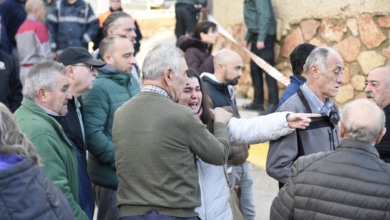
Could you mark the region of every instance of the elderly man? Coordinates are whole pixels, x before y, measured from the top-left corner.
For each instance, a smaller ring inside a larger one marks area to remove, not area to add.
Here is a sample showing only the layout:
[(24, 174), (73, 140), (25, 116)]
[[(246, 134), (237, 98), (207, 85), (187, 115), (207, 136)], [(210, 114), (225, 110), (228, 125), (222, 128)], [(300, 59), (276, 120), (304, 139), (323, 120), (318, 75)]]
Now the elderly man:
[(297, 219), (390, 219), (390, 165), (379, 159), (379, 155), (374, 145), (378, 143), (386, 131), (385, 125), (385, 116), (381, 108), (366, 99), (360, 99), (346, 104), (343, 109), (341, 120), (339, 124), (340, 134), (343, 139), (334, 152), (322, 152), (299, 158), (294, 164), (291, 177), (272, 203), (270, 219), (276, 220)]
[[(227, 106), (233, 110), (233, 115), (238, 118), (240, 117), (237, 106), (234, 91), (232, 86), (236, 85), (242, 74), (243, 61), (240, 55), (233, 51), (228, 49), (221, 49), (214, 57), (214, 74), (208, 73), (203, 73), (201, 77), (210, 96), (214, 107), (225, 107)], [(241, 196), (239, 200), (240, 204), (240, 209), (245, 219), (255, 219), (255, 208), (252, 191), (253, 181), (249, 166), (247, 162), (249, 145), (245, 145), (231, 146), (229, 153), (229, 157), (227, 162), (229, 174), (229, 182), (232, 186), (237, 185), (241, 188)]]
[(44, 165), (43, 170), (47, 176), (57, 188), (63, 192), (69, 203), (77, 219), (88, 219), (87, 215), (82, 209), (79, 204), (78, 165), (75, 149), (64, 132), (63, 128), (59, 123), (68, 112), (67, 104), (71, 98), (71, 94), (69, 88), (69, 82), (66, 76), (66, 67), (59, 63), (54, 61), (44, 61), (35, 65), (31, 70), (26, 79), (23, 92), (24, 98), (21, 105), (14, 114), (21, 129), (33, 143), (35, 145)]
[(96, 79), (93, 88), (83, 94), (84, 108), (84, 119), (86, 131), (86, 138), (88, 145), (89, 156), (88, 161), (88, 171), (92, 181), (94, 183), (95, 197), (98, 208), (97, 220), (106, 219), (118, 219), (118, 210), (116, 206), (116, 192), (118, 184), (115, 166), (114, 144), (112, 140), (112, 125), (114, 117), (114, 112), (126, 102), (140, 92), (139, 86), (132, 74), (128, 74), (134, 66), (135, 61), (133, 44), (125, 36), (117, 35), (110, 35), (102, 40), (100, 44), (100, 57), (108, 64), (102, 69), (98, 69), (99, 75)]
[(310, 53), (317, 47), (313, 45), (308, 43), (303, 43), (294, 48), (294, 50), (290, 53), (289, 57), (293, 72), (293, 75), (289, 77), (290, 79), (290, 84), (287, 86), (279, 100), (278, 106), (282, 105), (286, 100), (296, 93), (300, 86), (306, 82), (306, 72), (305, 63), (307, 58), (310, 54)]
[(82, 102), (81, 95), (92, 88), (95, 79), (97, 75), (97, 72), (95, 68), (105, 65), (103, 61), (94, 59), (84, 47), (70, 47), (66, 49), (57, 57), (57, 61), (67, 66), (67, 75), (70, 85), (70, 91), (73, 99), (68, 102), (68, 113), (62, 121), (60, 122), (63, 127), (65, 133), (71, 141), (77, 152), (79, 189), (79, 202), (82, 208), (88, 215), (89, 219), (93, 218), (95, 204), (94, 199), (91, 181), (87, 172), (87, 162), (86, 154), (87, 146), (85, 140), (84, 124), (82, 116)]
[(366, 86), (365, 90), (367, 98), (375, 102), (378, 106), (384, 110), (386, 117), (386, 128), (388, 131), (384, 136), (380, 142), (375, 145), (379, 153), (381, 159), (382, 159), (386, 162), (390, 163), (390, 103), (390, 98), (389, 94), (390, 90), (390, 66), (382, 66), (374, 69), (368, 74), (366, 81)]
[(304, 130), (298, 129), (290, 134), (272, 142), (271, 140), (266, 165), (266, 170), (269, 175), (279, 181), (279, 186), (282, 187), (286, 182), (291, 173), (291, 168), (295, 160), (301, 156), (324, 151), (334, 151), (340, 140), (339, 133), (337, 126), (339, 118), (338, 107), (330, 100), (337, 95), (339, 87), (344, 81), (343, 75), (344, 65), (343, 61), (339, 53), (334, 49), (327, 47), (318, 47), (312, 51), (306, 61), (306, 73), (307, 81), (298, 89), (297, 93), (281, 105), (277, 111), (286, 111), (312, 113), (320, 113), (323, 117), (313, 120), (309, 127)]
[(229, 148), (229, 139), (226, 125), (232, 114), (217, 108), (214, 112), (214, 136), (207, 129), (188, 107), (177, 104), (185, 85), (187, 67), (183, 52), (176, 47), (164, 45), (158, 45), (146, 56), (143, 66), (145, 85), (142, 92), (122, 106), (115, 114), (113, 129), (113, 138), (115, 145), (115, 153), (118, 181), (118, 206), (120, 210), (119, 216), (122, 220), (145, 219), (170, 219), (179, 218), (185, 220), (199, 219), (194, 209), (200, 205), (200, 196), (196, 158), (197, 157), (210, 164), (223, 165), (227, 160)]

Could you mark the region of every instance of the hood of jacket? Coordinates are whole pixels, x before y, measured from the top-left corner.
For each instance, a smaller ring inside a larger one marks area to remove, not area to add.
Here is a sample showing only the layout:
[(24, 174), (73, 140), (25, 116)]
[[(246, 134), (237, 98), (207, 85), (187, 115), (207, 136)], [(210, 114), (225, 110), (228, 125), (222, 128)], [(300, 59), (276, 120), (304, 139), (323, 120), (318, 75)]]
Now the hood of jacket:
[(200, 40), (190, 37), (184, 35), (180, 37), (179, 37), (178, 41), (178, 45), (181, 50), (185, 52), (188, 48), (196, 48), (203, 52), (208, 52), (208, 45)]
[[(95, 69), (98, 71), (99, 75), (101, 74), (99, 73), (112, 74), (119, 74), (120, 72), (115, 68), (107, 64), (106, 64), (103, 66)], [(93, 58), (100, 60), (104, 62), (104, 61), (100, 56), (99, 52), (100, 50), (98, 49), (96, 50), (91, 54)]]
[(296, 83), (302, 85), (305, 81), (306, 83), (306, 78), (302, 77), (303, 76), (291, 75), (290, 78), (290, 83)]

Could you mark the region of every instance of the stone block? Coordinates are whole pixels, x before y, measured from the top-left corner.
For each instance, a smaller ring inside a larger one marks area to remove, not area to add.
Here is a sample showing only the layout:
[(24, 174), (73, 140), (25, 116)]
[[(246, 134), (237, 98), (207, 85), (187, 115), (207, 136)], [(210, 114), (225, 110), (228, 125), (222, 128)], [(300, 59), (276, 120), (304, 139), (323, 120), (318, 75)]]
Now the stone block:
[(384, 28), (390, 28), (390, 16), (385, 16), (387, 17), (379, 17), (378, 19), (378, 23), (379, 27)]
[(339, 91), (335, 99), (338, 103), (344, 104), (348, 101), (354, 98), (354, 87), (350, 84), (345, 84), (347, 85), (342, 85), (339, 89)]
[(360, 66), (364, 74), (364, 75), (368, 75), (368, 74), (373, 68), (384, 65), (386, 60), (387, 59), (383, 56), (379, 54), (374, 51), (366, 51), (359, 54), (357, 59)]
[(355, 61), (360, 51), (361, 45), (361, 43), (359, 39), (355, 37), (351, 36), (348, 36), (347, 38), (336, 44), (334, 46), (336, 49), (342, 56), (345, 62), (351, 63), (351, 62)]
[(281, 55), (286, 58), (288, 58), (290, 54), (296, 46), (304, 42), (303, 40), (302, 33), (300, 29), (301, 28), (297, 28), (285, 37), (284, 43), (281, 50)]
[(347, 20), (347, 26), (351, 32), (353, 36), (356, 36), (354, 37), (358, 36), (358, 31), (357, 22), (355, 18), (351, 18)]
[(351, 80), (351, 83), (355, 90), (359, 91), (363, 91), (365, 87), (365, 78), (367, 78), (362, 75), (354, 75)]
[(346, 26), (347, 28), (346, 21), (345, 24), (342, 20), (340, 23), (340, 20), (329, 18), (324, 18), (321, 23), (321, 37), (324, 39), (328, 42), (337, 42), (341, 41), (343, 37), (347, 30)]
[(386, 38), (386, 37), (382, 32), (378, 26), (374, 21), (372, 15), (370, 14), (362, 14), (357, 16), (357, 20), (358, 28), (361, 38), (362, 43), (369, 49), (372, 49), (378, 47)]
[(305, 41), (307, 41), (313, 38), (316, 34), (319, 26), (320, 26), (320, 22), (316, 20), (312, 19), (308, 19), (310, 20), (305, 20), (300, 23), (300, 29), (301, 27), (303, 37)]
[(347, 66), (345, 66), (345, 68), (343, 72), (344, 84), (349, 83), (350, 81), (350, 74), (349, 67)]

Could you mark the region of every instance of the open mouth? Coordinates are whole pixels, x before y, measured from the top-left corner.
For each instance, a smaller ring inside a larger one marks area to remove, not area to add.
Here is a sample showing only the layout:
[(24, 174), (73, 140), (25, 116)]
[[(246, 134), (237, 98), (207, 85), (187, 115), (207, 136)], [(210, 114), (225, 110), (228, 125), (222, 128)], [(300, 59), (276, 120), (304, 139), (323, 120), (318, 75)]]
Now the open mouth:
[(197, 109), (198, 108), (198, 104), (200, 103), (196, 102), (191, 102), (190, 104), (189, 102), (189, 107), (193, 109)]

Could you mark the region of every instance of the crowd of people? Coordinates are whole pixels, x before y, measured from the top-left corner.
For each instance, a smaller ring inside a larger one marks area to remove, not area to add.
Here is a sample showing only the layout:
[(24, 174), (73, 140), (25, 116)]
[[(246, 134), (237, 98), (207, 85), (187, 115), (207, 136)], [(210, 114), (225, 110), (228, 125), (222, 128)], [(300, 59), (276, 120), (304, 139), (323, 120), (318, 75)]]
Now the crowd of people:
[[(259, 111), (261, 115), (249, 119), (241, 118), (234, 88), (242, 75), (243, 59), (235, 50), (214, 47), (218, 36), (216, 23), (208, 21), (198, 22), (200, 12), (207, 5), (205, 0), (176, 0), (176, 29), (177, 45), (157, 44), (146, 56), (141, 70), (135, 58), (142, 37), (135, 19), (122, 10), (120, 0), (110, 0), (110, 10), (97, 18), (89, 4), (82, 0), (5, 0), (0, 4), (1, 28), (0, 75), (0, 219), (48, 219), (123, 220), (156, 219), (256, 220), (255, 204), (252, 191), (253, 179), (247, 162), (249, 145), (270, 141), (266, 170), (267, 174), (278, 181), (280, 190), (271, 207), (270, 219), (390, 219), (390, 156), (389, 143), (390, 115), (390, 66), (381, 66), (373, 69), (367, 76), (365, 91), (368, 99), (360, 99), (347, 103), (341, 113), (333, 100), (343, 82), (344, 60), (335, 48), (323, 46), (319, 47), (306, 43), (298, 45), (289, 56), (293, 71), (291, 82), (279, 100), (276, 81), (254, 63), (250, 64), (255, 96), (253, 102), (243, 105), (244, 109)], [(248, 28), (243, 45), (273, 65), (276, 24), (270, 0), (244, 1), (244, 19)], [(263, 72), (269, 89), (268, 107), (264, 109)], [(95, 44), (94, 52), (90, 53), (87, 45), (94, 40)]]

